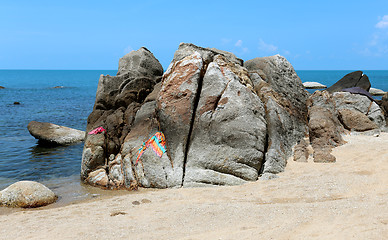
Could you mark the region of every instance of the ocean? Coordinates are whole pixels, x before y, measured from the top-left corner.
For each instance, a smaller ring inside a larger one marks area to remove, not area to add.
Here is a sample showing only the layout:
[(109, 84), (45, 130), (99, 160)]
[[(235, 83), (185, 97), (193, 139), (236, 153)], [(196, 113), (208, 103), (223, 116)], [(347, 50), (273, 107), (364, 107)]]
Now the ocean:
[[(98, 81), (100, 74), (116, 75), (117, 70), (0, 70), (0, 86), (6, 87), (0, 91), (0, 190), (17, 181), (24, 180), (30, 180), (42, 182), (57, 193), (61, 198), (70, 201), (78, 198), (82, 198), (91, 193), (90, 188), (80, 182), (80, 171), (83, 143), (67, 146), (50, 148), (39, 146), (36, 139), (29, 134), (27, 126), (30, 121), (48, 122), (85, 131), (88, 116), (93, 108)], [(330, 86), (352, 70), (338, 71), (314, 71), (300, 70), (296, 71), (303, 82), (310, 81), (318, 82)], [(388, 71), (364, 71), (368, 76), (373, 87), (388, 91)], [(21, 102), (16, 106), (14, 102)]]

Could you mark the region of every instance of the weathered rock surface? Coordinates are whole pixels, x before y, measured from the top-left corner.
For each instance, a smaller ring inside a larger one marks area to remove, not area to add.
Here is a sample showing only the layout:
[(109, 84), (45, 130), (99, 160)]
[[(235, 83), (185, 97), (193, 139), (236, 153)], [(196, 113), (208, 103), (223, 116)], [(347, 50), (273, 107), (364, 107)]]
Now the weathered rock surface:
[(37, 182), (29, 181), (20, 181), (11, 185), (5, 189), (0, 192), (0, 206), (15, 207), (27, 208), (31, 208), (43, 206), (50, 204), (56, 201), (57, 197), (52, 191), (42, 184)]
[(349, 130), (360, 131), (366, 131), (378, 128), (378, 126), (373, 122), (364, 114), (360, 112), (355, 110), (345, 109), (340, 109), (339, 112), (339, 118), (344, 127)]
[(266, 113), (267, 131), (268, 136), (265, 157), (265, 161), (263, 165), (262, 172), (277, 173), (284, 171), (288, 158), (292, 155), (292, 147), (308, 134), (307, 121), (308, 112), (306, 102), (308, 94), (304, 89), (303, 84), (290, 63), (283, 57), (279, 55), (269, 57), (257, 58), (248, 61), (243, 65), (251, 72), (255, 72), (260, 76), (262, 80), (259, 85), (255, 85), (255, 89), (258, 95), (264, 103)]
[(387, 93), (383, 91), (384, 90), (374, 88), (370, 88), (369, 90), (369, 94), (370, 93), (374, 96), (383, 96)]
[(317, 82), (304, 82), (303, 85), (306, 89), (326, 89), (327, 87), (327, 86)]
[(341, 79), (335, 83), (335, 84), (325, 90), (331, 93), (338, 92), (346, 88), (359, 87), (366, 90), (367, 91), (369, 91), (371, 84), (367, 75), (363, 74), (363, 72), (361, 71), (356, 71), (350, 73), (346, 75)]
[(196, 111), (190, 148), (188, 153), (185, 171), (184, 186), (196, 186), (201, 184), (224, 185), (233, 185), (240, 184), (247, 180), (253, 181), (257, 180), (264, 154), (266, 137), (266, 126), (264, 106), (260, 99), (251, 89), (247, 87), (249, 78), (246, 69), (239, 65), (230, 61), (222, 55), (217, 55), (207, 68), (203, 80), (198, 106)]
[(309, 111), (309, 134), (310, 142), (313, 148), (314, 152), (314, 162), (335, 162), (335, 157), (331, 153), (331, 148), (342, 145), (344, 142), (341, 135), (345, 130), (341, 124), (338, 119), (338, 111), (335, 102), (332, 97), (328, 92), (324, 91), (317, 91), (310, 96), (307, 102)]
[(346, 92), (335, 92), (332, 97), (335, 102), (336, 107), (338, 110), (347, 109), (354, 110), (362, 113), (365, 115), (380, 128), (386, 127), (386, 123), (384, 113), (376, 102), (372, 101), (366, 96), (358, 94), (354, 94)]
[(304, 139), (303, 139), (294, 147), (294, 151), (293, 160), (297, 162), (307, 162), (309, 157), (309, 154), (308, 145)]
[(42, 143), (46, 144), (63, 145), (75, 143), (83, 141), (85, 137), (85, 132), (78, 130), (50, 123), (42, 122), (32, 121), (28, 124), (27, 128), (31, 135), (37, 139)]
[(174, 53), (174, 57), (172, 61), (172, 63), (179, 61), (186, 57), (195, 53), (195, 52), (199, 53), (205, 63), (210, 63), (216, 55), (222, 55), (232, 62), (242, 66), (243, 64), (243, 60), (239, 58), (238, 58), (232, 53), (213, 48), (206, 48), (200, 47), (190, 43), (181, 43), (179, 46), (178, 50)]
[[(82, 158), (81, 175), (84, 180), (88, 179), (93, 184), (111, 188), (130, 187), (136, 184), (130, 157), (125, 155), (121, 155), (119, 160), (117, 156), (120, 152), (125, 140), (131, 131), (133, 136), (138, 129), (132, 127), (138, 112), (144, 102), (146, 97), (154, 90), (154, 86), (160, 81), (163, 73), (163, 69), (159, 62), (147, 48), (140, 48), (139, 50), (131, 52), (119, 60), (119, 68), (117, 76), (101, 75), (98, 86), (96, 95), (96, 99), (93, 111), (88, 118), (87, 131), (102, 126), (106, 129), (106, 133), (102, 133), (95, 135), (87, 135)], [(141, 132), (137, 137), (145, 141), (148, 136), (149, 132)], [(107, 179), (100, 169), (104, 169), (106, 172)], [(139, 148), (141, 144), (135, 147)]]
[[(265, 158), (269, 159), (264, 172), (273, 173), (283, 171), (292, 147), (306, 134), (307, 110), (306, 105), (307, 93), (291, 65), (281, 56), (263, 58), (263, 69), (256, 67), (254, 71), (249, 71), (242, 65), (243, 61), (230, 53), (215, 49), (203, 48), (184, 43), (179, 46), (169, 67), (162, 78), (152, 55), (143, 49), (133, 52), (121, 59), (117, 77), (101, 76), (98, 87), (94, 109), (88, 120), (87, 131), (102, 125), (108, 132), (88, 136), (85, 142), (81, 171), (82, 178), (88, 183), (106, 188), (134, 188), (138, 186), (160, 188), (212, 185), (234, 185), (257, 180)], [(162, 131), (166, 139), (166, 152), (160, 159), (150, 148), (144, 152), (138, 164), (135, 164), (140, 146), (158, 131)], [(149, 70), (137, 67), (144, 61), (143, 66), (150, 66)]]

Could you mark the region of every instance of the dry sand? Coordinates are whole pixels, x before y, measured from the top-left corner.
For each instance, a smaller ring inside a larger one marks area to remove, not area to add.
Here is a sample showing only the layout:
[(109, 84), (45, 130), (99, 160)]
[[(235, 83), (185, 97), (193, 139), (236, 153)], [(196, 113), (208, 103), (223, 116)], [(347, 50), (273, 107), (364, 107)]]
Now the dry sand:
[(280, 174), (278, 179), (248, 183), (242, 186), (186, 189), (151, 190), (140, 190), (134, 194), (129, 194), (111, 197), (100, 197), (93, 200), (57, 208), (25, 210), (0, 215), (0, 239), (7, 239), (222, 239), (388, 239), (388, 134), (384, 133), (380, 137), (366, 136), (345, 136), (348, 143), (335, 149), (333, 153), (337, 158), (337, 162), (332, 164), (300, 163), (289, 161), (285, 172)]

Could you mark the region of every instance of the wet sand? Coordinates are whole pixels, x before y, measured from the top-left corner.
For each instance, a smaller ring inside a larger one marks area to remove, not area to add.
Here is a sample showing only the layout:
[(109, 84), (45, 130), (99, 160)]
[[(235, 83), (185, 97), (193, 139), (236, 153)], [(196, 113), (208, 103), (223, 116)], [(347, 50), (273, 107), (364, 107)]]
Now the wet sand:
[(337, 162), (329, 164), (315, 163), (311, 161), (307, 163), (288, 162), (285, 172), (279, 174), (279, 178), (266, 181), (261, 180), (240, 186), (157, 190), (141, 190), (117, 196), (96, 195), (94, 198), (66, 206), (14, 211), (0, 215), (0, 239), (177, 239), (388, 239), (388, 133), (382, 133), (380, 137), (366, 136), (345, 136), (348, 143), (335, 149), (333, 153), (337, 158)]

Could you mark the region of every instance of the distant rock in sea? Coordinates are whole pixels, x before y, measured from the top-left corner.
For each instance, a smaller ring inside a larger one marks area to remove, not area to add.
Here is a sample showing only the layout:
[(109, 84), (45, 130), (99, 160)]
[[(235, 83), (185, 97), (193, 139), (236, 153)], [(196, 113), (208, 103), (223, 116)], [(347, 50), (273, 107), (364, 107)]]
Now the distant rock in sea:
[(333, 85), (325, 90), (331, 93), (342, 91), (344, 89), (348, 88), (359, 87), (367, 91), (371, 88), (371, 84), (367, 75), (363, 74), (363, 72), (361, 71), (356, 71), (348, 74), (338, 81)]
[(306, 89), (326, 89), (327, 87), (327, 86), (317, 82), (304, 82), (303, 85)]
[(41, 122), (31, 121), (27, 127), (31, 135), (40, 141), (41, 143), (51, 145), (65, 145), (80, 142), (84, 140), (85, 136), (85, 132), (78, 130), (45, 122)]
[(5, 89), (5, 87), (1, 86), (0, 85), (0, 89)]
[(42, 184), (32, 181), (20, 181), (11, 185), (5, 189), (0, 192), (0, 206), (12, 207), (29, 208), (33, 208), (47, 205), (52, 203), (56, 201), (58, 197), (48, 188)]
[(64, 88), (64, 86), (56, 86), (51, 88), (56, 89)]
[(374, 96), (383, 96), (387, 93), (383, 91), (384, 90), (374, 88), (370, 88), (369, 93), (370, 93)]
[(20, 105), (22, 103), (18, 102), (15, 102), (12, 104), (16, 105)]

